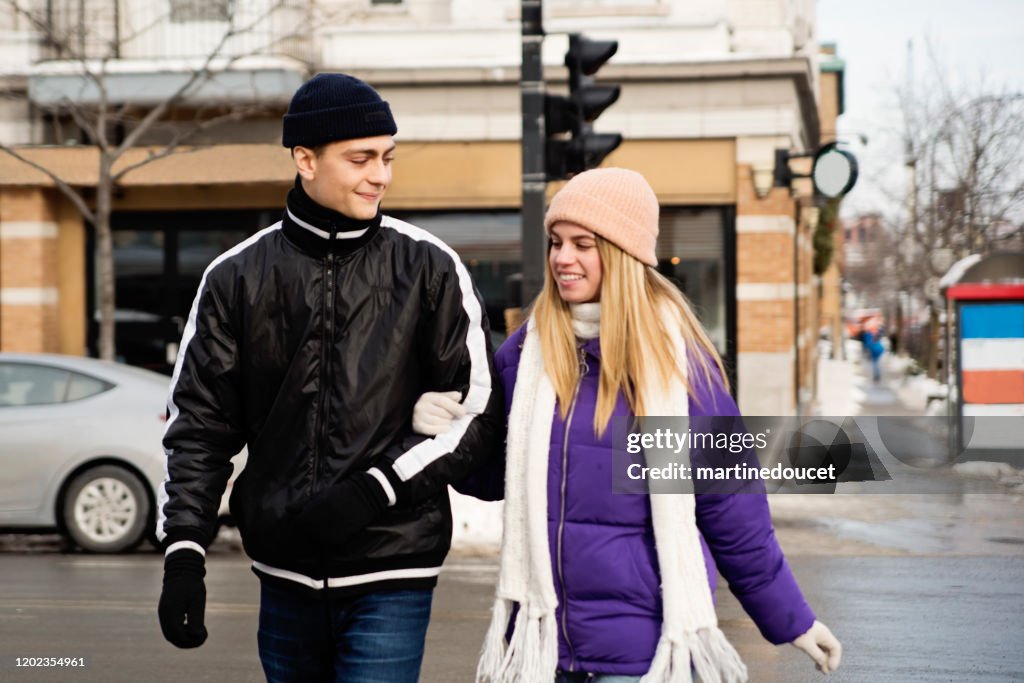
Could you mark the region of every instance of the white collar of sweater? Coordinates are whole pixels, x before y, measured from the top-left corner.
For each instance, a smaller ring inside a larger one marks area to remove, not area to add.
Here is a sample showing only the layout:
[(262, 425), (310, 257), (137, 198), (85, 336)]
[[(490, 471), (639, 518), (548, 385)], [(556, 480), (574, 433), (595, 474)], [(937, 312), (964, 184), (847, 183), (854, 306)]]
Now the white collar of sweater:
[(600, 302), (592, 302), (594, 303), (572, 304), (570, 306), (572, 318), (573, 332), (577, 338), (587, 340), (595, 338), (599, 336), (600, 328)]

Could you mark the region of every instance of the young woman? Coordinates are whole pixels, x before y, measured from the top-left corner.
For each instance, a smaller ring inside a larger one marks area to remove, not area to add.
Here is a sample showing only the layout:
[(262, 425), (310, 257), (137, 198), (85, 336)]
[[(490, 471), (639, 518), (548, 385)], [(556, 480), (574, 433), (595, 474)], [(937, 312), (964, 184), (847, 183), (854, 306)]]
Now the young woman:
[[(841, 645), (809, 609), (775, 539), (763, 485), (753, 482), (753, 493), (676, 495), (626, 495), (613, 493), (611, 418), (641, 416), (737, 416), (739, 411), (727, 390), (721, 359), (679, 290), (655, 271), (659, 208), (655, 194), (641, 174), (622, 169), (594, 169), (574, 177), (554, 198), (544, 220), (550, 243), (545, 282), (526, 323), (504, 343), (495, 358), (505, 388), (508, 434), (504, 472), (482, 472), (466, 485), (466, 492), (488, 498), (488, 490), (504, 478), (505, 524), (497, 598), (477, 674), (478, 682), (596, 681), (600, 683), (692, 681), (694, 671), (704, 683), (747, 681), (747, 669), (718, 626), (712, 598), (718, 570), (767, 640), (777, 644), (790, 642), (808, 654), (825, 674), (837, 668)], [(422, 398), (415, 415), (419, 428), (436, 434), (459, 409), (447, 396), (433, 393)]]

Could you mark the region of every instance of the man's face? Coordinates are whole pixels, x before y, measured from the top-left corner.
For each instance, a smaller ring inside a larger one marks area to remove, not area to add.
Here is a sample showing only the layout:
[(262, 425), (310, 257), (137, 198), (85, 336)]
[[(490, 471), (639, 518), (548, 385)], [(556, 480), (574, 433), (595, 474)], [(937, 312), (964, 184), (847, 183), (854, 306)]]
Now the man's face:
[(307, 194), (319, 204), (357, 220), (371, 220), (377, 213), (379, 205), (391, 181), (392, 175), (391, 163), (394, 156), (395, 144), (390, 134), (374, 137), (340, 141), (324, 145), (318, 157), (310, 148), (296, 147), (293, 152), (297, 169)]

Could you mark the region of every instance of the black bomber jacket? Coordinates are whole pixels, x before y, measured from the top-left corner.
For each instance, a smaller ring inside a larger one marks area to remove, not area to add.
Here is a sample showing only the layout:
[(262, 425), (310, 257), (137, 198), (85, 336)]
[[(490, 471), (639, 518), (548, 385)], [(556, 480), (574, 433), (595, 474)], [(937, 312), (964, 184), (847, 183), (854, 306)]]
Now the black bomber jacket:
[[(280, 585), (355, 594), (381, 587), (428, 587), (434, 585), (451, 540), (451, 515), (447, 489), (499, 452), (504, 420), (483, 304), (457, 254), (430, 233), (385, 215), (361, 224), (314, 203), (296, 183), (282, 221), (263, 230), (213, 260), (203, 276), (186, 325), (172, 379), (164, 444), (168, 475), (158, 498), (158, 537), (166, 546), (184, 541), (207, 547), (216, 533), (218, 505), (232, 471), (231, 457), (247, 446), (247, 463), (234, 484), (229, 506), (257, 574)], [(382, 516), (344, 545), (316, 547), (291, 528), (289, 510), (352, 473), (371, 471), (392, 502)], [(411, 433), (412, 407), (423, 391), (460, 391), (467, 414), (445, 435), (428, 438)]]

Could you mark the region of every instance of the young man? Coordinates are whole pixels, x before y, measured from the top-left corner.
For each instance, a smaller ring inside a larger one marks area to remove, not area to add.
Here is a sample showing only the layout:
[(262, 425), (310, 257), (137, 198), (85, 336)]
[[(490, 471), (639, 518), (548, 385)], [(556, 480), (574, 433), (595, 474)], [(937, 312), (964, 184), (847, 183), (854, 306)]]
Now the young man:
[[(284, 118), (283, 145), (291, 149), (298, 175), (282, 219), (215, 259), (204, 274), (185, 329), (172, 381), (166, 434), (167, 476), (159, 501), (158, 535), (167, 549), (159, 616), (164, 636), (177, 647), (197, 647), (205, 641), (205, 550), (215, 536), (218, 504), (232, 470), (230, 458), (246, 445), (249, 458), (231, 493), (231, 509), (261, 585), (259, 652), (268, 681), (415, 681), (418, 677), (433, 588), (450, 543), (451, 520), (447, 489), (499, 449), (503, 423), (483, 305), (456, 253), (429, 233), (380, 213), (380, 203), (390, 184), (397, 128), (388, 105), (367, 83), (343, 74), (319, 74), (298, 89)], [(457, 390), (466, 413), (446, 435), (425, 439), (412, 433), (410, 420), (415, 400), (427, 390)]]

